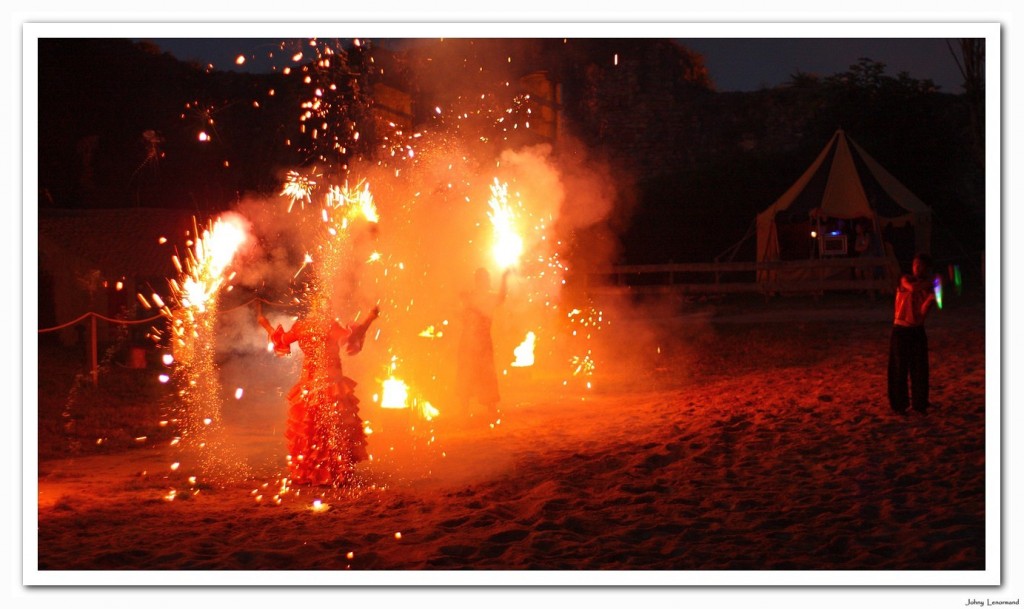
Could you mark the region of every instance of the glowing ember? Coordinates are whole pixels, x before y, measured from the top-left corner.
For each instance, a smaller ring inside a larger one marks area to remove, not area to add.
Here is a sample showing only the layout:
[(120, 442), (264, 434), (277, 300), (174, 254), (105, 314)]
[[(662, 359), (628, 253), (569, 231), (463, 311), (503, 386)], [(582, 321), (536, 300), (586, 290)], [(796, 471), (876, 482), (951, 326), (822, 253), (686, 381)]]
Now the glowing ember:
[(321, 499), (316, 499), (312, 502), (311, 509), (316, 512), (321, 512), (325, 511), (329, 509), (329, 504), (323, 503)]
[(243, 388), (239, 387), (240, 388), (236, 388), (234, 395), (236, 400), (238, 400), (242, 398), (243, 394)]
[(506, 269), (517, 264), (523, 251), (523, 240), (516, 231), (515, 222), (515, 215), (508, 201), (508, 189), (507, 184), (500, 184), (496, 177), (491, 187), (492, 196), (489, 201), (491, 211), (487, 213), (493, 225), (494, 241), (492, 252), (496, 263), (500, 269)]
[(162, 362), (166, 365), (170, 365), (173, 363), (174, 359), (173, 355), (169, 353), (167, 353), (162, 356)]
[(584, 357), (573, 356), (571, 360), (571, 364), (573, 368), (573, 376), (588, 376), (593, 374), (595, 367), (594, 361), (593, 361), (589, 352)]
[(514, 349), (515, 360), (511, 365), (514, 367), (528, 367), (533, 365), (535, 361), (534, 350), (536, 339), (535, 332), (529, 331), (524, 340), (519, 346)]
[(443, 337), (443, 331), (435, 329), (435, 325), (430, 325), (425, 329), (417, 335), (421, 337), (434, 339)]

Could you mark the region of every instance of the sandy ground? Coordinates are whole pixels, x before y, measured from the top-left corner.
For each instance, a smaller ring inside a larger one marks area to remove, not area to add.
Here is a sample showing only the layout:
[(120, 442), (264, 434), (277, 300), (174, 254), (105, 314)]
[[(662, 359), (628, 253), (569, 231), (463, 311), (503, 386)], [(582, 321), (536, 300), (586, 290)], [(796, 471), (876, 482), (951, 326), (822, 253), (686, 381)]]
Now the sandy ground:
[[(238, 417), (231, 432), (233, 447), (248, 473), (222, 482), (189, 485), (185, 473), (169, 471), (176, 449), (153, 445), (115, 454), (42, 461), (38, 473), (38, 570), (50, 572), (68, 570), (900, 570), (983, 570), (985, 566), (985, 341), (983, 304), (950, 306), (930, 321), (933, 413), (901, 417), (889, 412), (885, 392), (889, 305), (887, 301), (840, 308), (816, 307), (801, 314), (778, 304), (771, 310), (700, 313), (661, 321), (657, 350), (598, 369), (593, 388), (563, 387), (525, 373), (502, 379), (504, 409), (500, 425), (446, 425), (409, 434), (370, 436), (375, 462), (360, 466), (360, 485), (345, 492), (295, 488), (273, 502), (283, 445), (277, 420), (263, 416)], [(277, 396), (253, 396), (275, 405)], [(311, 509), (318, 497), (328, 509)]]

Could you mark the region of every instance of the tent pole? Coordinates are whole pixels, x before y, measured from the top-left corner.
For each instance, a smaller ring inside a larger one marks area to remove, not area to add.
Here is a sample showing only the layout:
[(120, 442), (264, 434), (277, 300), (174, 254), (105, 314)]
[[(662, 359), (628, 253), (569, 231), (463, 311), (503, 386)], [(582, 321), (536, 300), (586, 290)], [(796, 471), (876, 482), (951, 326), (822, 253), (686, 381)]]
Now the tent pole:
[(95, 314), (91, 316), (91, 374), (93, 385), (98, 387), (98, 373), (97, 350), (97, 330), (96, 317)]

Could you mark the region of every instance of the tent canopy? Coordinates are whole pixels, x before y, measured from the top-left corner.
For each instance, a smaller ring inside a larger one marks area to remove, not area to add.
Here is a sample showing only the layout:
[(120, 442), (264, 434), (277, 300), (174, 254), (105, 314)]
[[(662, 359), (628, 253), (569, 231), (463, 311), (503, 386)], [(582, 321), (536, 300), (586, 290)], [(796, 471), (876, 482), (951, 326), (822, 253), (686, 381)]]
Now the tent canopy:
[(780, 259), (778, 224), (780, 220), (799, 221), (808, 220), (816, 216), (848, 220), (863, 218), (871, 219), (875, 232), (887, 227), (913, 226), (916, 251), (926, 252), (930, 250), (931, 209), (927, 206), (839, 128), (812, 164), (794, 184), (770, 206), (757, 216), (757, 261)]

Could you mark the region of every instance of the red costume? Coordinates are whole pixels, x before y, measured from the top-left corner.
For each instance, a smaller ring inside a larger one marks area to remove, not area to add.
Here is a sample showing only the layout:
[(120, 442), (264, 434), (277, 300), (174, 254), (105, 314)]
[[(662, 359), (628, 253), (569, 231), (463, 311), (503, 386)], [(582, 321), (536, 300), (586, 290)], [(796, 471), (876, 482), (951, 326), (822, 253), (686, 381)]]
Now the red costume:
[(347, 353), (351, 355), (361, 350), (366, 331), (376, 314), (375, 310), (362, 324), (342, 326), (332, 319), (299, 319), (287, 332), (279, 325), (270, 335), (276, 353), (283, 356), (290, 353), (290, 345), (296, 341), (304, 355), (301, 378), (287, 394), (289, 405), (286, 433), (289, 453), (289, 465), (293, 482), (340, 486), (350, 477), (356, 463), (367, 458), (366, 441), (362, 421), (358, 414), (358, 400), (354, 393), (355, 382), (343, 375), (339, 351), (341, 343), (345, 343)]

